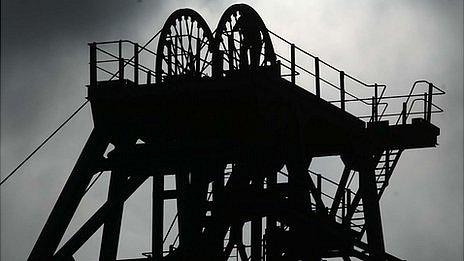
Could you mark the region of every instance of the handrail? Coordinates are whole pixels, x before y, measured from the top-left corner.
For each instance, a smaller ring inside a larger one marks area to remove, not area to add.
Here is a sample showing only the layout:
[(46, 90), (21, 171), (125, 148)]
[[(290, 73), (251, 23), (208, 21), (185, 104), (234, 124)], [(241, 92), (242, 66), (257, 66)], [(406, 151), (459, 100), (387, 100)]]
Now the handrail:
[[(296, 78), (299, 74), (296, 69), (306, 73), (315, 78), (315, 91), (317, 96), (320, 97), (321, 83), (325, 84), (339, 91), (340, 95), (340, 100), (330, 102), (333, 103), (339, 103), (339, 107), (344, 111), (346, 110), (345, 96), (349, 96), (351, 101), (359, 102), (372, 108), (372, 117), (370, 121), (378, 121), (385, 113), (388, 106), (386, 103), (381, 103), (381, 100), (384, 96), (386, 89), (386, 85), (382, 84), (368, 84), (352, 76), (322, 60), (292, 43), (268, 29), (269, 34), (284, 42), (288, 46), (290, 47), (290, 54), (291, 58), (289, 59), (277, 53), (275, 56), (281, 59), (281, 66), (282, 66), (290, 70), (290, 74), (281, 75), (282, 77), (286, 77), (290, 76), (292, 84), (296, 84)], [(373, 101), (369, 103), (368, 99), (359, 98), (355, 93), (346, 90), (345, 85), (345, 79), (366, 88), (373, 89), (374, 93), (373, 98), (368, 98)], [(295, 55), (296, 51), (300, 52), (304, 55), (311, 57), (314, 61), (314, 73), (307, 69), (297, 64), (295, 60), (296, 59)], [(339, 74), (339, 81), (337, 84), (325, 78), (320, 72), (320, 64), (324, 65), (331, 69), (336, 73)], [(384, 106), (380, 114), (378, 113), (379, 109), (379, 105)]]
[[(119, 65), (119, 69), (117, 72), (113, 73), (109, 80), (110, 81), (115, 77), (129, 64), (135, 68), (134, 77), (138, 79), (138, 75), (136, 75), (140, 69), (137, 60), (137, 64), (132, 65), (131, 62), (137, 58), (138, 61), (138, 56), (143, 50), (151, 54), (156, 56), (156, 53), (146, 48), (161, 32), (163, 30), (160, 30), (150, 38), (143, 46), (139, 46), (138, 43), (129, 40), (107, 41), (88, 43), (89, 46), (95, 48), (94, 52), (91, 49), (91, 59), (90, 64), (91, 68), (91, 85), (96, 84), (97, 80), (97, 71), (99, 70), (108, 73), (108, 71), (98, 66), (97, 55), (97, 50), (103, 51), (102, 49), (97, 47), (97, 45), (113, 44), (118, 43), (121, 53), (121, 47), (122, 43), (131, 43), (134, 47), (134, 52), (133, 56), (129, 59), (124, 59)], [(153, 72), (143, 65), (144, 69), (150, 70), (148, 71), (140, 70), (147, 73), (147, 76), (150, 76), (151, 72)], [(105, 51), (106, 54), (110, 56), (119, 60), (123, 57), (115, 57), (111, 54)]]
[[(350, 75), (345, 73), (345, 76), (353, 80), (366, 87), (375, 87), (375, 84), (368, 84)], [(318, 57), (308, 52), (300, 47), (295, 45), (295, 49), (312, 58), (318, 58)], [(279, 35), (268, 29), (267, 31), (274, 36), (288, 44), (291, 45), (293, 44)], [(334, 70), (338, 72), (341, 72), (341, 70), (326, 62), (320, 59), (319, 58), (319, 62)], [(384, 87), (385, 89), (386, 85), (381, 84), (383, 85), (377, 85), (377, 87)]]
[[(96, 66), (97, 64), (111, 62), (119, 62), (123, 61), (125, 63), (123, 65), (119, 64), (119, 70), (111, 74), (110, 80), (114, 78), (119, 75), (119, 72), (123, 72), (125, 67), (128, 65), (134, 68), (134, 70), (136, 66), (136, 72), (140, 71), (145, 73), (149, 76), (154, 76), (156, 75), (155, 71), (150, 69), (142, 64), (134, 62), (135, 57), (144, 51), (156, 57), (157, 53), (145, 47), (149, 44), (158, 36), (161, 31), (160, 31), (152, 37), (144, 46), (140, 46), (136, 43), (130, 40), (122, 39), (121, 40), (105, 41), (89, 43), (90, 46), (95, 46), (96, 51), (105, 54), (117, 60), (96, 60), (94, 63), (95, 68), (108, 74), (108, 71), (103, 69), (102, 67)], [(112, 53), (100, 47), (104, 45), (118, 44), (121, 52), (122, 45), (127, 43), (139, 48), (135, 54), (129, 59), (123, 57), (119, 57)], [(210, 64), (205, 58), (200, 57), (199, 59), (205, 63), (205, 65)], [(207, 44), (207, 42), (202, 40), (200, 44)], [(166, 72), (161, 72), (161, 75), (166, 75)], [(202, 75), (206, 75), (204, 72)], [(174, 64), (173, 62), (170, 63)]]
[[(340, 91), (340, 99), (336, 100), (327, 100), (330, 104), (335, 104), (345, 111), (345, 104), (355, 102), (368, 106), (372, 108), (371, 115), (355, 115), (360, 119), (369, 119), (369, 121), (378, 121), (384, 118), (399, 116), (395, 124), (399, 123), (402, 117), (406, 119), (411, 115), (420, 114), (413, 110), (414, 102), (410, 103), (412, 98), (419, 97), (424, 94), (415, 94), (418, 85), (422, 83), (429, 83), (429, 90), (428, 97), (429, 101), (425, 101), (424, 112), (425, 118), (430, 118), (432, 114), (441, 112), (444, 110), (432, 102), (432, 97), (436, 95), (441, 95), (445, 93), (443, 90), (426, 80), (419, 80), (415, 81), (408, 95), (400, 95), (384, 96), (386, 91), (386, 85), (382, 84), (368, 84), (318, 58), (318, 57), (299, 47), (269, 29), (268, 33), (291, 47), (291, 60), (277, 53), (276, 56), (282, 61), (281, 66), (291, 71), (289, 74), (281, 74), (281, 77), (291, 77), (294, 83), (295, 77), (304, 73), (316, 78), (316, 94), (320, 96), (320, 82)], [(161, 30), (143, 46), (138, 47), (138, 44), (130, 40), (103, 41), (99, 42), (89, 43), (89, 45), (95, 45), (96, 50), (109, 56), (115, 59), (100, 60), (95, 62), (95, 68), (108, 74), (108, 71), (97, 65), (103, 63), (120, 62), (120, 69), (111, 76), (110, 80), (124, 72), (124, 68), (127, 64), (135, 68), (134, 76), (139, 71), (147, 74), (147, 83), (151, 77), (157, 73), (143, 65), (136, 63), (134, 60), (137, 55), (143, 51), (156, 56), (156, 52), (146, 48), (161, 32)], [(139, 48), (134, 48), (134, 55), (129, 59), (119, 57), (101, 48), (101, 45), (115, 44), (119, 44), (121, 56), (121, 45), (127, 43)], [(374, 93), (373, 97), (359, 97), (354, 93), (345, 89), (345, 79), (349, 79), (354, 83), (367, 88), (374, 89)], [(300, 65), (295, 63), (295, 49), (308, 57), (315, 59), (315, 63), (314, 72)], [(406, 98), (405, 105), (410, 108), (404, 112), (398, 113), (388, 113), (389, 101), (395, 99), (402, 99)], [(341, 76), (338, 83), (333, 82), (335, 78), (331, 80), (326, 79), (319, 71), (319, 64), (325, 65)], [(201, 62), (206, 60), (200, 57)], [(161, 72), (163, 76), (167, 72)], [(350, 98), (345, 99), (345, 95)], [(358, 108), (362, 111), (366, 109)]]
[[(300, 72), (303, 72), (315, 78), (316, 82), (316, 96), (320, 96), (320, 82), (321, 82), (340, 91), (341, 99), (327, 101), (330, 103), (335, 104), (345, 111), (345, 103), (360, 102), (365, 105), (372, 106), (372, 110), (371, 115), (356, 116), (360, 119), (371, 119), (368, 121), (378, 121), (386, 117), (399, 116), (395, 124), (399, 123), (401, 117), (405, 117), (405, 121), (409, 115), (420, 114), (412, 110), (413, 104), (409, 104), (412, 97), (424, 96), (421, 94), (414, 94), (416, 86), (421, 83), (428, 83), (430, 87), (427, 96), (429, 100), (425, 102), (423, 114), (426, 119), (430, 122), (431, 114), (439, 113), (444, 110), (432, 102), (432, 97), (436, 95), (441, 95), (446, 92), (426, 80), (419, 80), (415, 81), (408, 95), (401, 95), (385, 96), (386, 88), (386, 84), (368, 84), (352, 76), (322, 60), (318, 57), (297, 46), (271, 30), (267, 30), (269, 34), (275, 37), (286, 45), (290, 47), (290, 59), (276, 53), (276, 56), (282, 61), (280, 65), (291, 71), (289, 74), (281, 75), (283, 77), (291, 76), (292, 83), (295, 83), (295, 76), (300, 75)], [(344, 81), (345, 77), (364, 87), (370, 88), (374, 88), (374, 93), (373, 97), (359, 98), (355, 94), (345, 90)], [(406, 106), (412, 106), (405, 113), (386, 113), (389, 106), (387, 100), (407, 98), (405, 102)], [(315, 59), (315, 73), (297, 64), (295, 60), (295, 49), (305, 55)], [(340, 74), (340, 81), (337, 85), (330, 80), (325, 79), (325, 76), (320, 75), (319, 64), (323, 64), (334, 71)], [(345, 100), (345, 94), (351, 98)], [(300, 71), (297, 74), (296, 68)]]

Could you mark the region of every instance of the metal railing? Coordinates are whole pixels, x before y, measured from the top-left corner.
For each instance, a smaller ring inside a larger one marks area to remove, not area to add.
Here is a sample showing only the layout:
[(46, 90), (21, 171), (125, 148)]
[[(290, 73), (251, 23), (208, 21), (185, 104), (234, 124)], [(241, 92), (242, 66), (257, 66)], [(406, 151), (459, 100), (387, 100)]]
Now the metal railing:
[[(151, 83), (152, 77), (155, 77), (155, 72), (151, 68), (157, 54), (153, 50), (148, 49), (148, 45), (152, 43), (160, 34), (162, 30), (160, 30), (153, 36), (142, 46), (132, 41), (128, 40), (106, 41), (89, 43), (90, 53), (90, 87), (96, 87), (98, 82), (104, 80), (111, 81), (117, 77), (120, 81), (124, 81), (125, 77), (128, 77), (124, 73), (126, 65), (133, 68), (132, 80), (135, 84), (139, 83), (140, 72), (146, 74), (147, 83)], [(145, 65), (140, 62), (140, 57), (144, 55), (148, 55), (150, 61), (149, 64), (145, 63)], [(125, 51), (127, 44), (132, 51), (132, 55), (129, 59)], [(104, 79), (98, 78), (99, 72), (101, 72), (109, 77)], [(105, 59), (98, 59), (99, 55), (108, 57)], [(117, 54), (114, 54), (114, 47), (117, 46)]]
[[(269, 30), (268, 31), (274, 42), (283, 46), (290, 51), (288, 58), (276, 51), (276, 56), (280, 61), (280, 66), (285, 70), (280, 77), (289, 79), (293, 84), (297, 85), (297, 77), (310, 77), (314, 86), (313, 93), (319, 97), (366, 122), (374, 122), (382, 120), (390, 120), (394, 117), (399, 117), (394, 124), (405, 123), (410, 115), (422, 115), (426, 121), (431, 122), (431, 114), (443, 112), (443, 109), (434, 103), (433, 96), (442, 95), (444, 91), (426, 80), (420, 80), (415, 82), (408, 95), (399, 95), (385, 96), (387, 86), (383, 84), (368, 84), (322, 60), (318, 57), (306, 51), (275, 33)], [(156, 74), (153, 64), (158, 54), (146, 47), (161, 33), (157, 32), (143, 47), (129, 40), (107, 41), (90, 43), (90, 86), (96, 86), (101, 79), (98, 75), (102, 73), (109, 77), (104, 80), (112, 80), (116, 78), (122, 81), (126, 79), (131, 80), (137, 85), (141, 76), (146, 78), (146, 83), (151, 84)], [(389, 105), (401, 99), (405, 100), (401, 112), (393, 112), (387, 111)], [(297, 57), (310, 58), (312, 65), (303, 66), (296, 62)], [(428, 89), (421, 93), (417, 93), (416, 87), (425, 83), (428, 84)], [(146, 58), (149, 62), (141, 63), (141, 56)], [(131, 67), (133, 71), (127, 74), (126, 66)], [(423, 107), (418, 109), (416, 104), (422, 102)], [(334, 99), (333, 91), (338, 93), (338, 98)], [(161, 76), (166, 76), (166, 72), (161, 72)], [(131, 52), (127, 52), (128, 48)]]
[[(410, 115), (423, 114), (426, 121), (431, 122), (431, 114), (443, 112), (443, 109), (433, 103), (433, 96), (444, 94), (446, 92), (429, 82), (424, 80), (416, 81), (408, 95), (403, 95), (385, 96), (387, 86), (383, 84), (369, 84), (362, 81), (333, 66), (285, 39), (272, 31), (268, 30), (269, 34), (275, 39), (273, 43), (279, 41), (289, 52), (289, 59), (276, 51), (276, 56), (280, 61), (281, 67), (287, 71), (280, 76), (284, 78), (289, 78), (289, 81), (296, 85), (297, 84), (297, 76), (301, 76), (305, 75), (311, 77), (314, 87), (312, 91), (316, 96), (325, 100), (339, 107), (341, 110), (346, 111), (349, 104), (356, 103), (360, 106), (350, 111), (350, 113), (365, 121), (374, 122), (398, 116), (404, 118), (403, 123)], [(391, 113), (387, 111), (390, 101), (400, 99), (406, 100), (403, 104), (403, 110), (399, 113)], [(415, 91), (416, 86), (421, 83), (429, 83), (429, 88), (425, 93), (417, 94)], [(302, 59), (308, 58), (313, 61), (305, 66), (299, 65), (296, 61), (298, 53)], [(322, 92), (331, 91), (328, 89), (337, 90), (339, 98), (334, 100), (333, 95), (324, 97)], [(413, 109), (416, 102), (421, 100), (424, 102), (424, 110)], [(347, 82), (354, 84), (351, 91), (347, 89)], [(368, 114), (359, 112), (367, 110), (371, 112)], [(365, 92), (360, 95), (354, 92)], [(416, 98), (409, 104), (410, 100), (415, 97)], [(327, 70), (323, 73), (322, 67)], [(328, 87), (323, 90), (323, 86)], [(365, 95), (366, 90), (369, 92)]]
[[(97, 82), (102, 80), (98, 76), (100, 72), (107, 75), (103, 80), (111, 80), (116, 79), (123, 81), (128, 79), (133, 81), (137, 86), (139, 83), (140, 74), (145, 75), (147, 83), (151, 83), (152, 79), (155, 75), (155, 70), (150, 69), (151, 65), (145, 65), (140, 63), (140, 55), (149, 55), (153, 63), (156, 53), (147, 48), (129, 40), (120, 40), (116, 41), (110, 41), (89, 43), (90, 51), (90, 86), (97, 86)], [(134, 70), (131, 75), (127, 74), (126, 67), (130, 67)], [(129, 54), (127, 54), (128, 47), (133, 51)], [(117, 54), (114, 54), (115, 45), (117, 50)], [(103, 56), (103, 59), (98, 59), (99, 56)]]

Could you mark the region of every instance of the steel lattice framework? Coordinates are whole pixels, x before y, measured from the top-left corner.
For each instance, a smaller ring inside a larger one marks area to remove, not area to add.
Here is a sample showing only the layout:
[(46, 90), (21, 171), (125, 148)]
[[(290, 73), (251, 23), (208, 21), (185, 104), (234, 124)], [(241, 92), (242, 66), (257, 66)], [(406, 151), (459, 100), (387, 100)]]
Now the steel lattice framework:
[[(73, 254), (103, 225), (99, 260), (117, 260), (117, 254), (124, 203), (147, 179), (153, 179), (152, 248), (144, 257), (129, 260), (228, 260), (233, 257), (242, 260), (321, 260), (327, 258), (374, 260), (401, 260), (385, 252), (379, 201), (404, 149), (436, 147), (439, 129), (431, 123), (431, 114), (443, 111), (432, 102), (432, 97), (445, 93), (428, 81), (417, 81), (408, 95), (385, 96), (386, 85), (367, 84), (330, 65), (267, 29), (257, 12), (245, 4), (235, 4), (226, 10), (213, 33), (203, 18), (192, 9), (180, 9), (171, 14), (159, 33), (143, 46), (128, 40), (90, 43), (90, 83), (88, 87), (88, 98), (92, 106), (94, 128), (30, 255), (28, 260), (74, 260)], [(79, 204), (97, 173), (111, 172), (107, 202), (59, 249), (59, 244)], [(331, 173), (321, 174), (310, 171), (312, 159), (338, 155), (345, 166), (337, 181)], [(176, 200), (177, 214), (171, 224), (163, 224), (165, 200)], [(400, 113), (390, 113), (386, 106), (399, 100), (402, 109)], [(174, 176), (176, 189), (166, 189), (164, 176)], [(289, 57), (279, 54), (272, 40), (289, 49)], [(168, 233), (178, 233), (173, 242), (168, 242), (162, 231), (169, 226)], [(296, 59), (302, 56), (308, 58), (312, 64), (298, 65)], [(156, 52), (149, 46), (157, 37), (158, 41)], [(111, 143), (115, 147), (109, 154), (105, 154)], [(356, 90), (363, 90), (365, 96), (355, 95)], [(323, 75), (329, 69), (336, 77)], [(296, 82), (305, 75), (310, 79)], [(420, 115), (410, 121), (410, 115)], [(302, 86), (310, 82), (310, 89)], [(425, 85), (425, 92), (417, 91)]]

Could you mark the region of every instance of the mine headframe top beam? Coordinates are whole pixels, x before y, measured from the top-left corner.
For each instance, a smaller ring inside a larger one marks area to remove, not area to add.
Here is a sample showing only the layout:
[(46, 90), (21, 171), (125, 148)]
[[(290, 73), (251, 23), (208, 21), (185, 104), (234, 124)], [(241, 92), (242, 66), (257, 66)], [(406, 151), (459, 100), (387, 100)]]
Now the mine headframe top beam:
[(95, 124), (114, 133), (119, 132), (124, 133), (123, 138), (129, 133), (140, 136), (168, 134), (175, 135), (178, 141), (193, 141), (192, 145), (209, 144), (218, 148), (222, 146), (234, 148), (251, 141), (271, 147), (268, 143), (285, 143), (285, 136), (279, 141), (274, 138), (289, 126), (289, 121), (298, 120), (305, 146), (311, 146), (314, 156), (339, 155), (342, 150), (353, 143), (353, 137), (365, 135), (382, 149), (404, 149), (430, 147), (436, 146), (439, 129), (425, 120), (413, 119), (412, 124), (390, 125), (384, 121), (365, 124), (362, 120), (307, 91), (302, 88), (293, 86), (291, 82), (277, 77), (271, 72), (266, 70), (257, 72), (233, 75), (229, 77), (191, 80), (186, 79), (154, 84), (136, 85), (130, 81), (118, 81), (99, 82), (98, 86), (88, 88)]

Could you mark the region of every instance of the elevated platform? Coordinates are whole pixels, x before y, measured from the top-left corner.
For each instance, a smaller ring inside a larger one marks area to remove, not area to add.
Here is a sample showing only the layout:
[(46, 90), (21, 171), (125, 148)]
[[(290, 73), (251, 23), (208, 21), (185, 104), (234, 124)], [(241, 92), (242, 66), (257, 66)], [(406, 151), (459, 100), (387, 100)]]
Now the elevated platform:
[[(355, 116), (280, 77), (267, 70), (255, 71), (257, 72), (237, 73), (221, 79), (207, 78), (194, 80), (186, 78), (179, 78), (159, 84), (144, 84), (135, 86), (133, 82), (120, 80), (99, 82), (97, 86), (89, 88), (89, 98), (96, 128), (104, 129), (115, 145), (129, 139), (135, 141), (139, 139), (144, 142), (124, 149), (124, 156), (118, 156), (117, 149), (112, 155), (117, 166), (125, 162), (133, 166), (151, 164), (168, 167), (187, 160), (194, 161), (213, 157), (230, 162), (258, 153), (279, 161), (287, 156), (285, 147), (290, 137), (299, 138), (306, 151), (313, 157), (339, 155), (351, 150), (359, 142), (368, 141), (382, 150), (432, 147), (436, 145), (439, 128), (422, 119), (414, 119), (410, 124), (389, 125), (388, 121), (366, 123)], [(134, 155), (128, 156), (128, 150)]]

